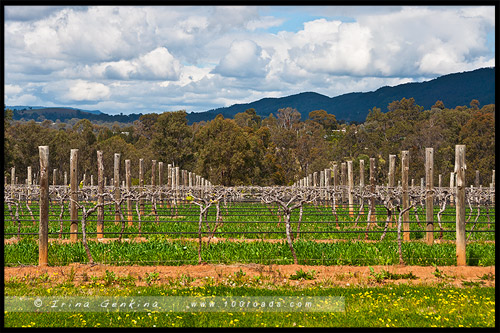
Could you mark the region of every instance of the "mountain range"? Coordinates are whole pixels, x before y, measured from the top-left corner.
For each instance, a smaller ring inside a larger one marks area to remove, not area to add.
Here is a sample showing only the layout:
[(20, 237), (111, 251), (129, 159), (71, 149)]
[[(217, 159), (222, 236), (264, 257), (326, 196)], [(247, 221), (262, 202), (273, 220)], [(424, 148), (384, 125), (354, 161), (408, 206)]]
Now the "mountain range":
[[(251, 108), (255, 109), (256, 113), (262, 117), (268, 117), (271, 112), (276, 116), (277, 110), (281, 108), (291, 107), (300, 112), (303, 120), (308, 117), (309, 112), (322, 109), (336, 116), (337, 120), (363, 122), (371, 109), (376, 106), (385, 112), (389, 103), (404, 98), (415, 98), (415, 103), (429, 110), (440, 99), (448, 109), (470, 104), (471, 100), (476, 99), (483, 105), (495, 103), (495, 67), (445, 75), (429, 81), (382, 87), (372, 92), (354, 92), (332, 97), (313, 92), (306, 92), (279, 98), (265, 98), (249, 103), (234, 105), (202, 112), (192, 112), (187, 114), (188, 123), (212, 120), (220, 113), (226, 118), (233, 118), (235, 114), (239, 113)], [(18, 120), (22, 118), (39, 120), (46, 119), (63, 121), (73, 118), (85, 118), (91, 120), (111, 122), (115, 121), (127, 123), (137, 120), (142, 114), (116, 115), (108, 115), (97, 110), (89, 111), (72, 108), (51, 108), (23, 106), (7, 107), (14, 110), (13, 119)]]
[(188, 114), (188, 121), (195, 122), (213, 119), (216, 115), (221, 114), (226, 118), (232, 118), (236, 114), (244, 111), (250, 108), (254, 108), (257, 114), (266, 118), (272, 112), (275, 116), (278, 109), (288, 107), (296, 108), (301, 115), (303, 120), (308, 117), (309, 112), (322, 109), (330, 114), (334, 114), (338, 120), (363, 122), (371, 109), (376, 106), (384, 112), (387, 111), (387, 107), (391, 102), (405, 98), (415, 98), (415, 103), (429, 110), (440, 99), (447, 108), (455, 108), (456, 106), (469, 105), (472, 99), (477, 99), (483, 105), (495, 103), (495, 67), (492, 68), (483, 68), (472, 71), (445, 75), (432, 80), (423, 82), (402, 84), (395, 86), (385, 86), (371, 92), (353, 92), (334, 97), (330, 97), (313, 92), (305, 92), (281, 98), (264, 98), (254, 102), (243, 104), (237, 104), (227, 107), (210, 110), (205, 112), (193, 113)]

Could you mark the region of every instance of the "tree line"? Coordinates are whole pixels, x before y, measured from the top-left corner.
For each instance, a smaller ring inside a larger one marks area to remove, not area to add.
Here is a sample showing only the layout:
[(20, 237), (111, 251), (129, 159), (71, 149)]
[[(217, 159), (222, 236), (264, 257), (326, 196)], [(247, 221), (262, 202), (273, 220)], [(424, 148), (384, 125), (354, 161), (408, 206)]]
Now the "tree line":
[[(188, 124), (186, 110), (157, 114), (145, 114), (129, 126), (111, 128), (82, 119), (69, 128), (46, 120), (40, 123), (34, 121), (20, 122), (12, 120), (12, 111), (4, 108), (4, 175), (10, 178), (10, 168), (15, 167), (21, 183), (29, 165), (35, 173), (39, 168), (39, 145), (48, 145), (50, 150), (49, 167), (58, 170), (60, 176), (69, 171), (70, 149), (79, 149), (79, 173), (97, 176), (96, 151), (103, 150), (105, 173), (109, 180), (113, 173), (113, 155), (120, 152), (122, 160), (132, 160), (132, 176), (138, 178), (138, 159), (143, 158), (145, 162), (145, 176), (151, 175), (151, 160), (155, 159), (195, 172), (213, 183), (227, 186), (238, 185), (289, 185), (309, 174), (349, 160), (353, 161), (354, 170), (359, 170), (359, 161), (364, 159), (368, 174), (369, 157), (376, 158), (376, 179), (379, 184), (385, 184), (387, 180), (389, 154), (395, 154), (399, 163), (402, 150), (410, 150), (410, 176), (419, 184), (420, 178), (424, 177), (425, 148), (434, 148), (434, 176), (443, 175), (443, 186), (448, 186), (450, 172), (454, 172), (455, 144), (466, 144), (467, 184), (473, 184), (476, 170), (480, 171), (482, 186), (489, 186), (492, 171), (495, 167), (495, 104), (480, 106), (479, 101), (473, 99), (469, 106), (459, 106), (450, 110), (439, 100), (428, 111), (416, 104), (413, 98), (403, 99), (388, 104), (386, 113), (379, 108), (372, 108), (363, 123), (339, 123), (335, 117), (323, 110), (312, 111), (305, 120), (296, 109), (289, 107), (263, 118), (252, 109), (236, 114), (232, 120), (219, 115), (211, 121)], [(400, 176), (401, 168), (397, 167), (396, 180)]]

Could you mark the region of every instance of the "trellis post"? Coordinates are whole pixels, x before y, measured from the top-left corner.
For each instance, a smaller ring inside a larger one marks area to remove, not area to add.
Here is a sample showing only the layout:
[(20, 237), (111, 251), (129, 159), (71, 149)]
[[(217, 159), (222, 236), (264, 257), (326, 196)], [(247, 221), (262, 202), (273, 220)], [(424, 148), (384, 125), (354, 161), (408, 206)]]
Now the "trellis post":
[(370, 170), (369, 174), (370, 184), (370, 190), (371, 194), (370, 203), (371, 217), (371, 221), (375, 221), (377, 220), (376, 216), (375, 201), (374, 197), (375, 193), (375, 158), (370, 158)]
[[(362, 197), (364, 189), (365, 183), (364, 171), (365, 167), (365, 161), (363, 160), (359, 160), (360, 166), (360, 191), (361, 195), (359, 204), (361, 205), (359, 206), (363, 205), (363, 197)], [(364, 215), (364, 211), (361, 211), (360, 214)]]
[(48, 173), (49, 165), (49, 146), (39, 146), (40, 170), (40, 196), (39, 207), (40, 211), (39, 218), (39, 266), (48, 266), (48, 233), (49, 211), (49, 171)]
[(353, 168), (352, 161), (347, 161), (347, 169), (348, 189), (348, 198), (349, 212), (349, 216), (352, 217), (354, 216), (354, 202), (353, 193), (354, 185)]
[(154, 192), (154, 188), (156, 181), (156, 168), (157, 162), (156, 160), (152, 160), (151, 178), (151, 185)]
[(456, 187), (457, 185), (456, 198), (456, 250), (457, 266), (466, 266), (466, 253), (465, 210), (465, 172), (466, 168), (465, 157), (465, 145), (456, 145), (455, 156), (455, 172), (457, 176)]
[(30, 201), (31, 195), (32, 177), (32, 170), (31, 166), (28, 166), (27, 169), (27, 188), (28, 204), (31, 204), (31, 199)]
[[(492, 191), (492, 193), (495, 188), (495, 170), (492, 170), (492, 181), (491, 185)], [(495, 193), (493, 193), (492, 196), (492, 203), (494, 206), (495, 202)]]
[[(142, 159), (139, 159), (139, 193), (142, 194), (144, 189), (143, 190), (144, 184), (144, 159), (140, 158)], [(142, 197), (141, 196), (139, 200), (140, 210), (140, 214), (143, 215), (144, 213), (144, 201)]]
[(104, 196), (103, 198), (104, 190), (104, 174), (103, 151), (97, 151), (97, 161), (98, 183), (98, 204), (101, 205), (97, 209), (97, 233), (96, 237), (99, 239), (103, 238), (104, 220), (104, 207), (102, 206), (104, 204)]
[[(389, 157), (389, 164), (388, 181), (388, 185), (389, 189), (393, 189), (395, 185), (395, 180), (396, 160), (396, 155), (394, 154), (390, 154)], [(392, 216), (391, 214), (391, 218), (388, 224), (388, 227), (392, 227), (393, 214)]]
[(160, 208), (162, 208), (164, 207), (162, 191), (163, 179), (163, 167), (164, 165), (162, 161), (159, 161), (158, 164), (158, 186), (160, 193), (159, 199), (160, 201)]
[[(129, 194), (131, 190), (131, 162), (128, 158), (125, 161), (125, 177), (126, 189)], [(128, 225), (131, 226), (133, 225), (132, 202), (131, 197), (127, 198), (127, 213)]]
[(347, 182), (347, 178), (346, 180), (347, 174), (347, 166), (346, 162), (342, 162), (341, 165), (341, 172), (340, 176), (341, 186), (341, 199), (342, 207), (345, 207), (346, 195), (346, 189), (345, 189)]
[(450, 174), (450, 186), (449, 184), (450, 190), (450, 194), (451, 192), (450, 199), (450, 206), (453, 206), (454, 204), (454, 194), (453, 196), (455, 186), (454, 182), (455, 178), (455, 174), (456, 173), (452, 172)]
[(70, 217), (71, 221), (70, 230), (70, 242), (76, 242), (78, 238), (77, 231), (78, 233), (78, 211), (77, 207), (78, 193), (78, 183), (77, 179), (78, 175), (78, 149), (71, 149), (70, 154), (70, 188), (71, 192), (70, 197), (71, 197), (70, 210)]
[[(402, 178), (401, 182), (402, 186), (402, 209), (404, 210), (408, 208), (409, 206), (408, 179), (409, 167), (409, 151), (402, 151)], [(410, 241), (409, 224), (409, 211), (406, 211), (403, 215), (402, 225), (403, 233), (403, 241)]]
[(433, 170), (433, 148), (426, 148), (425, 153), (426, 158), (425, 161), (426, 192), (426, 204), (426, 243), (430, 245), (433, 244), (434, 236), (433, 230), (434, 232), (433, 218), (434, 214), (433, 212), (434, 208), (433, 201)]
[[(120, 158), (121, 154), (119, 153), (115, 153), (114, 156), (114, 197), (116, 201), (120, 200), (121, 195), (120, 186), (120, 180), (119, 176), (120, 166)], [(120, 218), (119, 208), (118, 204), (115, 203), (115, 225), (119, 224)]]
[(13, 187), (15, 184), (15, 167), (12, 167), (11, 170), (11, 186)]

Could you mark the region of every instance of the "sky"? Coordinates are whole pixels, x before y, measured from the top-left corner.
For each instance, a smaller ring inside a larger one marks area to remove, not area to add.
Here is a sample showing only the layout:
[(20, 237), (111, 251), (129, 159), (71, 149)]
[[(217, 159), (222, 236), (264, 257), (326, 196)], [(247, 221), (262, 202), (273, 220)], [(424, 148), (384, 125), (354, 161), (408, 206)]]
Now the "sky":
[(310, 90), (331, 97), (353, 92), (365, 92), (409, 82), (427, 81), (442, 75), (495, 66), (495, 6), (177, 6), (4, 6), (4, 105), (72, 107), (87, 110), (99, 110), (108, 114), (153, 113), (182, 110), (197, 112), (243, 103), (248, 103), (267, 97), (283, 97)]

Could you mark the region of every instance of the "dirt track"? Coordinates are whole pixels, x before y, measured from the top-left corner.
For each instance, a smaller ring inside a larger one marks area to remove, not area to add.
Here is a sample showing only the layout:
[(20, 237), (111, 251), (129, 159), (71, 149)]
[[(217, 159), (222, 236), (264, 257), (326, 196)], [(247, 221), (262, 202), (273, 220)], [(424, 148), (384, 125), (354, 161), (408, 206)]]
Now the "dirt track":
[[(495, 266), (477, 267), (437, 266), (443, 277), (436, 277), (436, 267), (410, 266), (372, 266), (376, 274), (383, 270), (393, 273), (413, 273), (418, 279), (406, 280), (387, 280), (379, 284), (372, 278), (369, 266), (317, 266), (295, 265), (270, 265), (248, 264), (218, 265), (209, 264), (197, 265), (169, 266), (120, 266), (77, 264), (71, 264), (67, 266), (49, 267), (42, 268), (35, 266), (11, 267), (4, 267), (4, 277), (6, 282), (13, 277), (22, 278), (26, 276), (32, 278), (47, 273), (50, 278), (48, 284), (53, 285), (67, 281), (72, 274), (73, 269), (74, 278), (73, 282), (77, 285), (89, 283), (89, 278), (93, 276), (102, 278), (107, 271), (114, 272), (117, 277), (125, 277), (129, 275), (135, 278), (135, 285), (146, 285), (145, 279), (148, 273), (158, 272), (159, 279), (156, 284), (167, 283), (173, 279), (180, 279), (188, 277), (192, 286), (204, 285), (207, 281), (206, 277), (210, 277), (216, 282), (224, 283), (235, 278), (235, 273), (244, 272), (243, 280), (253, 281), (259, 277), (266, 284), (281, 285), (285, 284), (305, 286), (319, 284), (326, 286), (373, 286), (390, 283), (429, 284), (444, 282), (452, 286), (462, 287), (464, 281), (480, 282), (482, 286), (495, 286), (495, 281), (480, 278), (490, 273), (495, 277)], [(305, 272), (315, 270), (315, 278), (311, 280), (291, 280), (289, 276), (301, 269)]]

